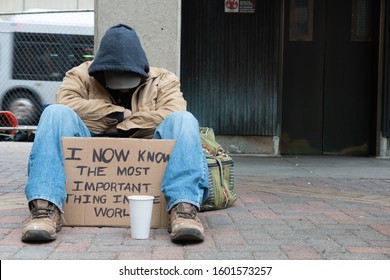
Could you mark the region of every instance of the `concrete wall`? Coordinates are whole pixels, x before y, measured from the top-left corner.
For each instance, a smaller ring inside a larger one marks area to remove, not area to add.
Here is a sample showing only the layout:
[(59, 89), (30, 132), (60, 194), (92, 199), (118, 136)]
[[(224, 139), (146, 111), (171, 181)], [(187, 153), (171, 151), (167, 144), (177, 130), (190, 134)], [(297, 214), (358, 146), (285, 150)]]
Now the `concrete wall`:
[(151, 0), (95, 0), (95, 45), (98, 46), (103, 35), (108, 28), (118, 23), (126, 24), (134, 28), (138, 35), (144, 48), (150, 64), (152, 66), (165, 68), (180, 75), (180, 30), (181, 0), (167, 0), (163, 1)]
[(29, 9), (59, 9), (63, 10), (84, 9), (94, 9), (94, 0), (65, 0), (67, 1), (61, 0), (0, 0), (0, 13), (9, 12), (18, 12), (23, 11)]
[(390, 138), (387, 138), (380, 136), (379, 151), (379, 155), (377, 156), (385, 158), (390, 158)]
[(390, 157), (390, 138), (386, 138), (386, 156), (389, 157)]

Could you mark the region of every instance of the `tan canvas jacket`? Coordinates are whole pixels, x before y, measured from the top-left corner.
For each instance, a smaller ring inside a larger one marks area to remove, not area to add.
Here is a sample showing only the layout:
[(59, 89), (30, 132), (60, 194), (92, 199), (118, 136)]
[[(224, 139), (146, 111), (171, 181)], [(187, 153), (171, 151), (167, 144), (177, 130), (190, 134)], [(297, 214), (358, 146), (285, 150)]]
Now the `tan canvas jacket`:
[(62, 84), (56, 95), (57, 103), (63, 104), (68, 106), (78, 114), (90, 131), (97, 133), (101, 133), (113, 125), (122, 130), (129, 130), (135, 128), (141, 129), (131, 137), (146, 138), (152, 138), (155, 130), (160, 123), (174, 111), (186, 111), (186, 103), (180, 90), (180, 81), (176, 75), (164, 69), (151, 67), (149, 73), (149, 78), (137, 88), (132, 97), (132, 116), (119, 124), (117, 120), (107, 117), (110, 113), (117, 112), (123, 112), (126, 108), (116, 105), (114, 100), (106, 89), (96, 80), (88, 74), (88, 68), (91, 62), (86, 62), (74, 68), (67, 72)]

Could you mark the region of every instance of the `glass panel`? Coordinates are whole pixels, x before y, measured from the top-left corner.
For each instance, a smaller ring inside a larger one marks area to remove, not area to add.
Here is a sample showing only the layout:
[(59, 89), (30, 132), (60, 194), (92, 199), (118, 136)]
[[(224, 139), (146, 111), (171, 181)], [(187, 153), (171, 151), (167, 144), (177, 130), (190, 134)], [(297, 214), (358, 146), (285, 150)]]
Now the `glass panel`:
[(352, 18), (351, 41), (371, 41), (372, 37), (372, 0), (353, 0), (352, 5)]
[(311, 41), (313, 36), (313, 0), (290, 0), (290, 28), (289, 33), (290, 31), (289, 37), (290, 41)]

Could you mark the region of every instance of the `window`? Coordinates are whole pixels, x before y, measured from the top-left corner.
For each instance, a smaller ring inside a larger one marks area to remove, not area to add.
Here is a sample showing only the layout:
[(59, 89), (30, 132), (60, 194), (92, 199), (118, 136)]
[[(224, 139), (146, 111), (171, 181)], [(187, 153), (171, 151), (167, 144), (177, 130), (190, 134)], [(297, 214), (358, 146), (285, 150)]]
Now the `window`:
[(84, 35), (50, 34), (19, 32), (14, 33), (13, 74), (13, 79), (32, 80), (61, 81), (65, 75), (66, 71), (86, 60), (90, 60), (93, 56), (93, 36)]
[(290, 0), (290, 20), (289, 41), (312, 41), (313, 37), (313, 0)]
[(373, 12), (372, 7), (372, 0), (352, 0), (352, 13), (351, 36), (351, 41), (372, 41), (372, 22), (373, 18), (372, 13)]

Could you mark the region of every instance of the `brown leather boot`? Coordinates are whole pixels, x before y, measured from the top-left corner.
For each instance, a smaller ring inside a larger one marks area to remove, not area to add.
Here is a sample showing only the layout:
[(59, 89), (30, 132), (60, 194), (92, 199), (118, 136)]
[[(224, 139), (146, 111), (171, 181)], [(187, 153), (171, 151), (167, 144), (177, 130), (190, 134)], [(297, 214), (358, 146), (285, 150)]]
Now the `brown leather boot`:
[(187, 203), (179, 203), (174, 206), (171, 210), (169, 214), (168, 224), (168, 231), (170, 234), (172, 241), (179, 241), (200, 242), (204, 240), (204, 230), (203, 226), (201, 222), (197, 216), (197, 209), (194, 205)]
[(52, 241), (56, 239), (56, 233), (61, 230), (61, 217), (60, 212), (56, 206), (52, 203), (48, 201), (44, 200), (32, 200), (29, 204), (31, 215), (30, 219), (26, 223), (23, 229), (22, 236), (22, 242), (45, 242)]

